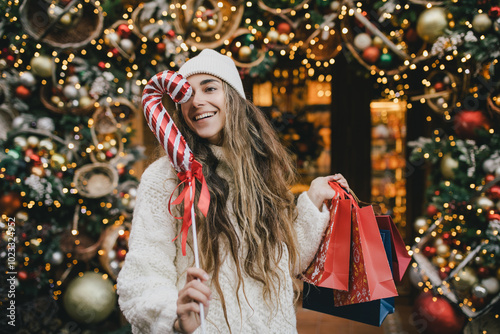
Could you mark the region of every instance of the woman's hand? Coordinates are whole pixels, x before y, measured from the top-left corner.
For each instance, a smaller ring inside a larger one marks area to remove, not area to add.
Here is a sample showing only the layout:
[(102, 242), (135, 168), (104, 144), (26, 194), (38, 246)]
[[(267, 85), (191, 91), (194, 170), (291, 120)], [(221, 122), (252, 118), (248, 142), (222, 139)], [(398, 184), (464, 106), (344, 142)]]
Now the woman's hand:
[(347, 190), (349, 190), (349, 185), (347, 181), (342, 174), (337, 174), (324, 177), (319, 177), (313, 180), (307, 193), (307, 194), (316, 207), (321, 210), (322, 205), (325, 200), (329, 200), (336, 196), (336, 192), (333, 190), (329, 184), (330, 180), (338, 183)]
[(179, 332), (184, 333), (192, 333), (201, 325), (200, 314), (200, 303), (204, 304), (204, 314), (206, 318), (208, 312), (209, 302), (211, 298), (211, 290), (206, 284), (209, 278), (208, 274), (202, 269), (192, 267), (187, 269), (187, 278), (185, 286), (179, 291), (177, 303), (177, 319), (174, 324), (174, 329)]

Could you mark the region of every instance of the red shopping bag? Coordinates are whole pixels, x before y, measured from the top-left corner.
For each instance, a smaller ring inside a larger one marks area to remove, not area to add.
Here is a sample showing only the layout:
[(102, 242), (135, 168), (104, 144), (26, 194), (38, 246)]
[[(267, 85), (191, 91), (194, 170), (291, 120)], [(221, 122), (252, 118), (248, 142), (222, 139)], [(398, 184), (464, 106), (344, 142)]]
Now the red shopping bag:
[(361, 208), (354, 201), (353, 210), (353, 221), (352, 219), (350, 274), (349, 281), (349, 291), (334, 290), (334, 306), (342, 306), (371, 301), (384, 298), (393, 297), (398, 295), (395, 285), (390, 266), (386, 255), (372, 206), (368, 206)]
[(349, 264), (351, 224), (351, 210), (353, 199), (351, 195), (347, 193), (336, 183), (329, 183), (339, 196), (339, 197), (332, 199), (330, 210), (330, 221), (318, 251), (314, 259), (302, 276), (302, 280), (306, 282), (317, 286), (341, 290), (348, 290), (349, 276)]
[(390, 231), (391, 238), (392, 254), (392, 258), (393, 276), (397, 281), (401, 282), (403, 276), (408, 266), (411, 261), (411, 257), (408, 253), (406, 246), (398, 230), (393, 221), (391, 216), (387, 215), (380, 215), (375, 217), (376, 218), (379, 229), (381, 229)]

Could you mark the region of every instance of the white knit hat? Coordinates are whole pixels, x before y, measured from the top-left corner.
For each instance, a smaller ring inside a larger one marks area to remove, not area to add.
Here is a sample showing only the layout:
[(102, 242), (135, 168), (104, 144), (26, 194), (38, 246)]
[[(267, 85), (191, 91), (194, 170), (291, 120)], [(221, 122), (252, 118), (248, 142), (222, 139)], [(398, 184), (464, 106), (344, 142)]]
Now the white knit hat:
[(178, 72), (186, 79), (190, 76), (197, 74), (209, 74), (221, 79), (231, 86), (244, 98), (246, 98), (241, 79), (239, 73), (233, 60), (229, 56), (223, 55), (216, 51), (209, 49), (204, 49), (200, 54), (190, 59), (184, 64), (181, 67)]

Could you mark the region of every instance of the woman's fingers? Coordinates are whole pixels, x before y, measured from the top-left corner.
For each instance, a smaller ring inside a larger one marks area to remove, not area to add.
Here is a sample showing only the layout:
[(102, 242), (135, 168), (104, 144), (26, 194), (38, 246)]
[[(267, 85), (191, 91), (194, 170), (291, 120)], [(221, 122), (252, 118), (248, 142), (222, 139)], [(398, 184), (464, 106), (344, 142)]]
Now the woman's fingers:
[(339, 173), (331, 176), (333, 181), (334, 181), (340, 184), (342, 187), (347, 189), (348, 191), (349, 189), (349, 185), (347, 181), (343, 175)]
[(191, 267), (187, 269), (187, 282), (189, 282), (195, 279), (198, 279), (204, 282), (208, 281), (209, 277), (209, 276), (204, 270), (200, 268)]
[(183, 289), (179, 292), (178, 305), (187, 304), (193, 301), (197, 303), (203, 303), (207, 307), (209, 306), (209, 302), (211, 298), (211, 292), (210, 288), (201, 282), (197, 280), (192, 281), (187, 283)]

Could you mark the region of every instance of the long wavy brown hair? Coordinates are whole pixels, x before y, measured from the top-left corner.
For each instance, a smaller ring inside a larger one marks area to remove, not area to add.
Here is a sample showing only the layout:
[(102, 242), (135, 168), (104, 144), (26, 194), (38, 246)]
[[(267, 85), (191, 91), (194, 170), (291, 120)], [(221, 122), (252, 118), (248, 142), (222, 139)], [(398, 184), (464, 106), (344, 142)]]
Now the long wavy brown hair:
[[(227, 206), (229, 191), (228, 182), (216, 173), (219, 161), (213, 153), (208, 142), (192, 132), (183, 119), (179, 110), (173, 114), (174, 120), (196, 157), (203, 164), (203, 172), (209, 188), (211, 199), (209, 211), (205, 220), (202, 215), (197, 215), (199, 221), (197, 233), (199, 242), (201, 266), (212, 275), (212, 284), (220, 297), (226, 322), (229, 326), (224, 296), (219, 281), (219, 275), (221, 264), (221, 256), (228, 252), (234, 261), (238, 277), (237, 290), (244, 286), (243, 273), (262, 283), (264, 300), (270, 301), (279, 295), (283, 273), (280, 272), (279, 264), (286, 250), (288, 251), (288, 264), (290, 273), (294, 273), (299, 259), (296, 236), (293, 224), (295, 217), (295, 202), (290, 187), (296, 179), (297, 173), (288, 151), (284, 148), (263, 112), (252, 103), (243, 98), (230, 86), (223, 81), (223, 87), (226, 100), (226, 121), (220, 144), (224, 151), (235, 185), (234, 198), (231, 198), (232, 207), (241, 236), (240, 238), (230, 219)], [(246, 245), (247, 254), (241, 254), (242, 245)]]

